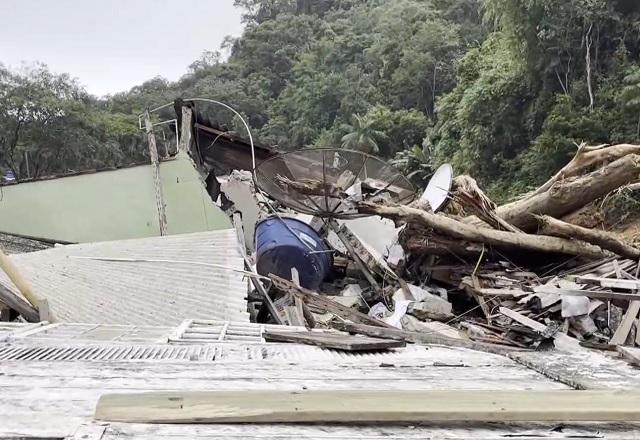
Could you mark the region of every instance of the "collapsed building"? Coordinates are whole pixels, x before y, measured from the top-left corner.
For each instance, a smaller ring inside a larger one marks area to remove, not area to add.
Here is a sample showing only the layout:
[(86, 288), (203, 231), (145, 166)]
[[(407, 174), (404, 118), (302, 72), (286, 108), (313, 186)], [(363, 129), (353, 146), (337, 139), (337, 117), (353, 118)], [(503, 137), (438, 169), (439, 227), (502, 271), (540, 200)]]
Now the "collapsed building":
[(241, 438), (289, 437), (332, 438), (388, 436), (407, 438), (581, 438), (630, 438), (639, 422), (636, 365), (640, 364), (638, 249), (616, 237), (558, 220), (597, 197), (638, 178), (635, 146), (581, 149), (576, 159), (545, 185), (512, 206), (496, 207), (469, 176), (453, 176), (453, 169), (444, 165), (424, 190), (415, 191), (410, 182), (382, 161), (362, 153), (330, 149), (282, 153), (209, 122), (192, 100), (165, 105), (176, 114), (155, 124), (174, 124), (176, 137), (175, 150), (162, 156), (155, 145), (153, 119), (144, 116), (152, 163), (4, 185), (0, 211), (0, 231), (22, 243), (63, 243), (53, 248), (1, 257), (0, 296), (6, 321), (0, 323), (0, 380), (3, 386), (0, 438)]

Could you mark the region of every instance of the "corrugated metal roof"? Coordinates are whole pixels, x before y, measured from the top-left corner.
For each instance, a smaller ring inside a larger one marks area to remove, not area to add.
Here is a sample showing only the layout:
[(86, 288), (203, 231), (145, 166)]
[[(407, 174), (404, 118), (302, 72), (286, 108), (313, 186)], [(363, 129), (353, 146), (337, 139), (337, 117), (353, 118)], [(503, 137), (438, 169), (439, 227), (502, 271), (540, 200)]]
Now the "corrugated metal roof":
[[(177, 263), (101, 261), (74, 257), (100, 257), (184, 261), (217, 264), (240, 270), (244, 268), (244, 262), (239, 252), (235, 230), (230, 229), (218, 231), (129, 240), (62, 246), (43, 251), (10, 256), (29, 280), (38, 294), (46, 298), (57, 321), (147, 325), (176, 325), (188, 318), (225, 320), (248, 322), (249, 316), (246, 307), (247, 284), (242, 274), (231, 270)], [(17, 289), (0, 270), (0, 283), (17, 293)]]
[[(0, 388), (4, 391), (0, 403), (0, 413), (5, 416), (0, 424), (0, 437), (62, 437), (94, 429), (99, 433), (91, 438), (78, 435), (70, 438), (114, 439), (118, 438), (171, 439), (271, 438), (286, 439), (309, 438), (327, 439), (418, 438), (450, 439), (475, 438), (555, 438), (635, 438), (635, 424), (590, 424), (560, 425), (548, 423), (385, 425), (291, 425), (283, 424), (171, 425), (100, 423), (92, 422), (97, 399), (104, 393), (137, 392), (165, 390), (371, 390), (560, 390), (569, 388), (503, 356), (457, 348), (410, 345), (404, 348), (380, 352), (352, 354), (303, 345), (258, 342), (261, 325), (190, 320), (191, 326), (166, 327), (100, 325), (63, 323), (37, 326), (33, 324), (15, 327), (15, 336), (0, 345)], [(217, 342), (170, 344), (162, 341), (172, 335), (188, 333), (195, 329), (206, 330)], [(235, 340), (238, 335), (249, 338), (241, 341)], [(584, 369), (590, 364), (587, 360), (582, 360)], [(553, 352), (556, 357), (564, 357), (563, 353)]]

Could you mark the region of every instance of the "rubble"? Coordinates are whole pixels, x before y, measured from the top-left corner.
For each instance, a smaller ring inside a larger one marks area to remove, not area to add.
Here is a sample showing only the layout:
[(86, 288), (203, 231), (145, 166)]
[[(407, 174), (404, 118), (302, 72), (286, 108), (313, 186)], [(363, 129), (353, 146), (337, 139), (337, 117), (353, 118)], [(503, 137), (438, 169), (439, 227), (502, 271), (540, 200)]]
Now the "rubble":
[[(324, 226), (316, 229), (335, 253), (333, 267), (324, 284), (301, 295), (291, 293), (291, 285), (281, 278), (274, 277), (270, 294), (293, 306), (295, 297), (308, 306), (318, 326), (376, 337), (399, 338), (390, 330), (405, 332), (406, 341), (429, 340), (428, 336), (443, 338), (450, 344), (454, 340), (513, 349), (539, 349), (555, 345), (563, 349), (622, 345), (640, 339), (636, 325), (640, 307), (640, 283), (635, 276), (640, 250), (610, 234), (570, 224), (560, 219), (609, 191), (634, 180), (627, 171), (636, 160), (634, 148), (591, 148), (582, 146), (576, 155), (588, 157), (589, 166), (570, 167), (566, 180), (555, 177), (539, 189), (508, 205), (496, 206), (484, 193), (475, 180), (468, 176), (455, 176), (445, 202), (436, 202), (442, 212), (434, 215), (429, 203), (395, 203), (392, 194), (388, 197), (366, 191), (385, 189), (374, 179), (356, 180), (356, 185), (342, 173), (334, 181), (326, 182), (310, 177), (296, 179), (290, 175), (286, 178), (288, 197), (297, 191), (307, 197), (319, 197), (324, 193), (337, 212), (339, 202), (349, 205), (342, 212), (350, 215), (355, 210), (366, 218), (354, 220), (324, 220)], [(359, 300), (340, 304), (326, 296), (342, 291), (345, 296), (357, 295)], [(307, 219), (307, 223), (321, 224), (326, 211)], [(358, 282), (345, 288), (341, 280), (347, 275)], [(616, 307), (621, 309), (620, 319), (611, 319)], [(595, 191), (596, 179), (605, 180)], [(592, 160), (598, 150), (602, 160)], [(281, 206), (281, 213), (287, 213), (286, 204)], [(309, 319), (302, 323), (311, 329)]]

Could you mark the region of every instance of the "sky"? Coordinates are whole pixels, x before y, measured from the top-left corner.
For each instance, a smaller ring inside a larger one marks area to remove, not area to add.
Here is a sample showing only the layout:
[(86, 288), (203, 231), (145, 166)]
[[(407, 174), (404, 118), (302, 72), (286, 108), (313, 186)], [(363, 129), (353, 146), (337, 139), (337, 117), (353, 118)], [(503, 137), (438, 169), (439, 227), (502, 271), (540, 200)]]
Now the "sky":
[(240, 11), (233, 7), (234, 0), (0, 0), (0, 63), (13, 68), (19, 68), (23, 62), (30, 63), (36, 61), (45, 62), (53, 72), (67, 73), (76, 78), (90, 93), (99, 96), (125, 91), (155, 76), (176, 80), (186, 72), (189, 65), (206, 50), (217, 50), (226, 35), (239, 36), (242, 31)]

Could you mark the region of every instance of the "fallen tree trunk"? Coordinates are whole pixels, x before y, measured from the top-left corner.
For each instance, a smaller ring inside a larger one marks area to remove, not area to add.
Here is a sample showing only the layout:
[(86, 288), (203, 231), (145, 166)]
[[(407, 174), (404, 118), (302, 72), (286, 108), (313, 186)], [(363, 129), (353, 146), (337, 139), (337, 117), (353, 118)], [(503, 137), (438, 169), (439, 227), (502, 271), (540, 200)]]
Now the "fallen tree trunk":
[(541, 226), (541, 232), (544, 234), (558, 237), (571, 238), (575, 238), (598, 246), (603, 249), (611, 251), (625, 258), (636, 259), (640, 258), (640, 249), (634, 247), (608, 233), (594, 229), (589, 229), (578, 226), (547, 216), (538, 216)]
[(584, 242), (542, 235), (534, 235), (523, 233), (507, 232), (472, 226), (444, 216), (428, 213), (419, 209), (402, 206), (384, 206), (363, 202), (358, 205), (359, 212), (370, 214), (375, 214), (392, 219), (418, 223), (432, 228), (439, 232), (451, 237), (472, 242), (512, 248), (516, 248), (549, 253), (559, 253), (594, 258), (604, 258), (608, 254), (598, 247)]
[(468, 243), (462, 240), (445, 237), (434, 232), (432, 228), (427, 228), (418, 224), (410, 223), (399, 233), (399, 243), (405, 251), (412, 255), (418, 256), (427, 255), (432, 255), (447, 256), (456, 255), (462, 257), (477, 257), (482, 251), (482, 245), (475, 243)]
[[(634, 154), (629, 154), (605, 166), (583, 176), (575, 177), (565, 180), (556, 180), (549, 186), (548, 190), (496, 208), (496, 214), (510, 224), (526, 231), (534, 230), (537, 226), (535, 215), (547, 215), (558, 218), (573, 212), (594, 200), (604, 196), (614, 190), (631, 182), (637, 181), (640, 175), (640, 155)], [(466, 222), (470, 224), (478, 221), (471, 218)]]
[(595, 165), (613, 161), (630, 154), (640, 154), (640, 145), (622, 144), (610, 146), (605, 145), (595, 146), (588, 146), (585, 144), (581, 144), (572, 160), (550, 179), (532, 193), (528, 195), (530, 197), (544, 192), (551, 188), (553, 184), (563, 179), (581, 174), (589, 168)]

